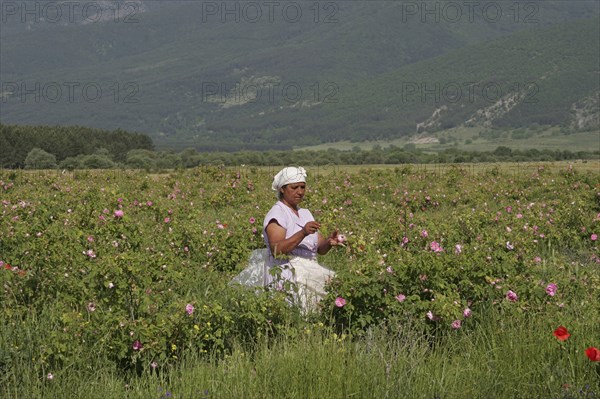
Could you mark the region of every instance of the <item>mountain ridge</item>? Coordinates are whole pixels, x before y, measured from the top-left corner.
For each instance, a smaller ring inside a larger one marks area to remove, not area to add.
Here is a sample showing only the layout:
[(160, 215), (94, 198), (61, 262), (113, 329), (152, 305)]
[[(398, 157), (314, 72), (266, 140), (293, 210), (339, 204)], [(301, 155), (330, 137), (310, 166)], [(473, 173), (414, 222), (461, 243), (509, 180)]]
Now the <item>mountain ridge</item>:
[[(299, 141), (303, 144), (341, 140), (369, 140), (416, 132), (417, 123), (423, 123), (445, 104), (404, 102), (396, 94), (377, 95), (390, 86), (398, 88), (394, 79), (416, 84), (418, 89), (428, 83), (468, 82), (460, 70), (471, 67), (459, 59), (470, 51), (482, 51), (482, 56), (491, 56), (476, 45), (516, 35), (526, 53), (545, 45), (535, 33), (548, 28), (556, 38), (549, 39), (561, 43), (562, 29), (576, 29), (583, 39), (596, 44), (595, 32), (578, 30), (577, 24), (591, 25), (588, 18), (570, 25), (568, 21), (575, 17), (598, 15), (598, 3), (587, 1), (568, 6), (560, 2), (539, 2), (539, 24), (515, 24), (510, 15), (498, 23), (422, 23), (417, 17), (402, 23), (402, 4), (389, 2), (337, 3), (336, 24), (315, 23), (308, 18), (298, 23), (248, 24), (221, 23), (218, 18), (202, 22), (202, 3), (149, 3), (148, 10), (136, 16), (138, 24), (104, 22), (95, 24), (53, 27), (51, 35), (42, 30), (10, 33), (10, 43), (3, 39), (0, 75), (3, 84), (1, 122), (23, 124), (75, 124), (107, 129), (121, 128), (149, 134), (159, 146), (180, 148), (190, 146), (200, 149), (247, 148), (289, 148)], [(214, 98), (235, 96), (234, 87), (252, 87), (252, 82), (263, 82), (260, 99), (248, 97), (254, 101), (214, 101)], [(456, 125), (459, 121), (446, 116), (450, 111), (461, 116), (463, 121), (476, 114), (469, 103), (453, 111), (439, 110), (439, 127)], [(523, 85), (529, 82), (528, 68), (541, 68), (524, 57), (519, 66), (504, 62), (504, 68), (522, 68), (522, 77), (508, 73), (504, 78)], [(546, 79), (551, 85), (541, 82), (536, 71), (530, 78), (546, 92), (565, 90), (550, 74)], [(574, 96), (569, 106), (595, 102), (594, 92)], [(50, 93), (56, 81), (62, 90), (61, 101), (46, 101), (44, 90)], [(584, 82), (578, 82), (577, 76), (566, 77), (575, 87), (594, 86), (591, 75), (584, 71)], [(517, 54), (510, 49), (496, 47), (497, 59)], [(480, 79), (498, 83), (504, 90), (506, 82), (496, 79), (492, 72)], [(437, 76), (418, 74), (422, 68), (437, 70)], [(102, 92), (101, 98), (94, 102), (93, 94), (98, 87)], [(514, 116), (525, 109), (517, 107), (506, 114)], [(569, 56), (567, 45), (556, 48)], [(526, 123), (540, 123), (533, 118), (523, 118)], [(75, 98), (70, 103), (68, 95), (72, 87)], [(318, 4), (322, 13), (328, 2)], [(28, 90), (38, 91), (34, 95), (22, 94)], [(435, 68), (436, 62), (446, 62), (443, 67)], [(303, 96), (293, 96), (299, 87)], [(73, 81), (79, 86), (64, 86)], [(564, 118), (551, 123), (566, 123)], [(565, 114), (564, 103), (559, 114)]]

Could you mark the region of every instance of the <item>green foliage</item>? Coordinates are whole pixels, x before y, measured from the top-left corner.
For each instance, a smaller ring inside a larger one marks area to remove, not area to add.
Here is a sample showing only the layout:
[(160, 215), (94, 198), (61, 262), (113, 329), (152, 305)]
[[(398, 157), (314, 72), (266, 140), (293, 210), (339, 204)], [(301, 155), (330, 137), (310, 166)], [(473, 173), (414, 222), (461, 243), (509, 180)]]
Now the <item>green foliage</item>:
[[(0, 123), (0, 143), (5, 143), (7, 151), (0, 152), (0, 167), (16, 168), (26, 166), (25, 162), (28, 155), (34, 148), (40, 149), (54, 157), (54, 164), (61, 163), (64, 168), (71, 169), (83, 167), (90, 168), (109, 168), (114, 166), (113, 160), (120, 162), (125, 161), (127, 152), (133, 149), (143, 149), (150, 150), (154, 148), (151, 139), (147, 136), (135, 133), (129, 133), (119, 129), (111, 132), (107, 131), (76, 126), (69, 127), (57, 126), (28, 126), (6, 125)], [(35, 154), (40, 154), (36, 149)]]
[[(542, 165), (532, 173), (515, 175), (496, 168), (473, 173), (456, 165), (445, 172), (420, 170), (415, 167), (364, 170), (354, 173), (332, 168), (325, 173), (310, 169), (306, 206), (322, 224), (324, 232), (337, 229), (347, 235), (347, 246), (334, 249), (319, 261), (337, 272), (318, 313), (304, 316), (290, 302), (286, 293), (228, 285), (232, 277), (242, 270), (252, 250), (263, 247), (260, 219), (275, 199), (269, 189), (273, 173), (264, 170), (205, 167), (151, 175), (130, 171), (87, 171), (81, 174), (9, 174), (0, 178), (4, 221), (0, 226), (0, 284), (0, 320), (7, 328), (0, 336), (0, 367), (14, 377), (14, 365), (26, 363), (38, 375), (69, 369), (79, 358), (92, 352), (115, 369), (141, 375), (168, 372), (186, 356), (225, 359), (240, 345), (252, 346), (278, 337), (297, 338), (311, 328), (331, 329), (330, 339), (367, 339), (375, 328), (392, 329), (409, 322), (413, 331), (434, 347), (464, 331), (468, 335), (494, 315), (521, 320), (541, 313), (552, 319), (545, 326), (576, 320), (573, 309), (585, 309), (585, 320), (597, 320), (596, 300), (600, 286), (597, 233), (600, 226), (599, 176), (569, 167), (555, 172)], [(559, 287), (554, 295), (547, 294), (550, 282)], [(519, 295), (515, 302), (508, 297), (509, 290)], [(598, 339), (597, 325), (589, 346)], [(335, 304), (338, 297), (347, 301), (342, 307)]]
[(52, 169), (57, 166), (56, 162), (56, 158), (54, 155), (47, 152), (39, 148), (35, 147), (28, 153), (24, 161), (26, 169)]
[[(577, 159), (599, 159), (600, 151), (586, 152), (575, 152), (567, 150), (542, 150), (532, 149), (526, 150), (512, 149), (506, 146), (499, 146), (493, 151), (462, 151), (454, 148), (432, 153), (417, 149), (414, 143), (410, 143), (401, 148), (391, 146), (384, 148), (377, 146), (369, 150), (355, 150), (345, 151), (332, 149), (315, 151), (255, 151), (199, 153), (194, 148), (188, 148), (178, 153), (171, 151), (152, 151), (148, 149), (133, 149), (124, 154), (114, 154), (104, 148), (97, 149), (91, 154), (82, 153), (63, 159), (60, 163), (61, 169), (71, 170), (80, 169), (108, 169), (117, 167), (116, 159), (122, 159), (120, 165), (135, 169), (142, 169), (146, 171), (158, 171), (167, 169), (192, 168), (201, 165), (225, 165), (229, 166), (248, 165), (258, 166), (263, 165), (280, 166), (285, 158), (291, 164), (314, 165), (341, 165), (431, 163), (450, 163), (516, 161), (551, 161)], [(29, 147), (29, 143), (21, 142), (14, 145), (14, 150), (18, 153)], [(491, 134), (501, 134), (497, 129), (482, 134), (489, 138)], [(22, 128), (15, 126), (11, 127), (4, 126), (18, 131)], [(440, 142), (447, 140), (441, 137)]]

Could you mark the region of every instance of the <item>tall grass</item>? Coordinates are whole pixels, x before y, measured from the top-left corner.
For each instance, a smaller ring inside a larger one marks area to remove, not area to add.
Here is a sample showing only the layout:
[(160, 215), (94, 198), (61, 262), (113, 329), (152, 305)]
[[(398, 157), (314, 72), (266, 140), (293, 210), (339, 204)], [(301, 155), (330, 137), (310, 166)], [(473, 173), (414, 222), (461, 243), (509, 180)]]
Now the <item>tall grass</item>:
[[(162, 369), (139, 376), (122, 374), (106, 359), (91, 350), (66, 364), (60, 371), (44, 370), (41, 374), (30, 366), (35, 360), (36, 347), (42, 340), (43, 331), (51, 326), (51, 319), (29, 319), (19, 326), (4, 326), (1, 336), (3, 348), (15, 333), (32, 342), (10, 366), (2, 370), (0, 396), (5, 398), (332, 398), (572, 398), (600, 396), (600, 368), (585, 357), (584, 348), (600, 341), (599, 312), (590, 304), (576, 311), (572, 320), (563, 320), (566, 326), (576, 325), (569, 340), (561, 343), (551, 334), (561, 321), (549, 314), (525, 313), (518, 317), (506, 317), (500, 309), (490, 308), (469, 326), (440, 337), (426, 337), (408, 321), (404, 324), (367, 331), (363, 337), (355, 338), (335, 335), (319, 324), (308, 325), (302, 330), (290, 328), (289, 333), (249, 346), (240, 341), (228, 355), (201, 356), (190, 352), (178, 366), (167, 370)], [(53, 373), (53, 379), (48, 379), (48, 373)]]

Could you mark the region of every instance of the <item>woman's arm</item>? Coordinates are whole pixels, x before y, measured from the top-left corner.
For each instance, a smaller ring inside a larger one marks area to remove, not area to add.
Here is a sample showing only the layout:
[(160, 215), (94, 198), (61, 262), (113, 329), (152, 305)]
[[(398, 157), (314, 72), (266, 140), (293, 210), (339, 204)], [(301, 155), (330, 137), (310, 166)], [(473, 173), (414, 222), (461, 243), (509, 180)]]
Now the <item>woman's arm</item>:
[(325, 238), (319, 233), (318, 245), (318, 249), (317, 251), (319, 255), (325, 255), (333, 246), (338, 245), (338, 242), (337, 237), (338, 233), (339, 232), (335, 231), (331, 233), (329, 237)]
[(304, 238), (312, 232), (316, 232), (318, 228), (318, 223), (314, 222), (308, 222), (302, 229), (286, 239), (286, 231), (282, 226), (278, 224), (276, 220), (272, 219), (267, 226), (266, 231), (271, 252), (274, 257), (283, 254), (288, 254), (296, 248), (301, 243)]

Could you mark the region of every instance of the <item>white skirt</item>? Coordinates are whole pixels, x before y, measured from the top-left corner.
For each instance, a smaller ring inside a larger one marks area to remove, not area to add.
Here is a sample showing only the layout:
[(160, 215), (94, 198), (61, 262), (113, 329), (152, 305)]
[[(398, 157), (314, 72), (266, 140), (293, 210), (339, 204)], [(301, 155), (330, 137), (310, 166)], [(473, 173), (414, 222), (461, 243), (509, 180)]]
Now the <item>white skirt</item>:
[(305, 310), (315, 310), (317, 304), (325, 295), (325, 284), (335, 276), (335, 272), (322, 266), (314, 260), (301, 257), (292, 257), (288, 262), (281, 266), (281, 274), (276, 278), (270, 273), (269, 260), (269, 250), (265, 248), (253, 251), (250, 257), (248, 266), (237, 276), (231, 281), (233, 282), (248, 286), (257, 286), (272, 287), (282, 291), (286, 280), (295, 284), (298, 289), (291, 294), (294, 298), (301, 306)]

